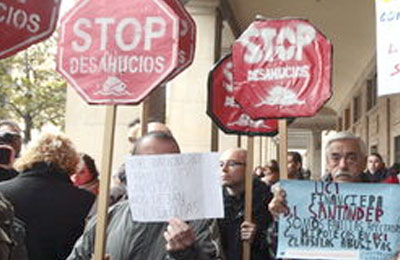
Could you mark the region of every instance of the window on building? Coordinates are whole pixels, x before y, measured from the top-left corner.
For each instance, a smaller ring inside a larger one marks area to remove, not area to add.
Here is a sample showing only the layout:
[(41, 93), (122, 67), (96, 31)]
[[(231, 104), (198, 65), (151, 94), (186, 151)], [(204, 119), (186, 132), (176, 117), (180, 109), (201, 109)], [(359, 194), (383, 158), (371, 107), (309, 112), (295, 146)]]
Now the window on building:
[(368, 111), (374, 107), (376, 105), (377, 101), (377, 75), (375, 74), (373, 78), (368, 80), (367, 81), (367, 111)]
[(353, 98), (353, 123), (358, 121), (360, 119), (361, 115), (361, 96), (358, 96)]
[(349, 129), (350, 125), (350, 108), (346, 108), (348, 109), (345, 109), (344, 114), (344, 128), (345, 130)]
[(378, 153), (378, 149), (377, 145), (374, 145), (370, 147), (370, 154), (374, 153)]
[(395, 156), (394, 161), (396, 162), (400, 162), (400, 136), (396, 136), (394, 139), (394, 158)]

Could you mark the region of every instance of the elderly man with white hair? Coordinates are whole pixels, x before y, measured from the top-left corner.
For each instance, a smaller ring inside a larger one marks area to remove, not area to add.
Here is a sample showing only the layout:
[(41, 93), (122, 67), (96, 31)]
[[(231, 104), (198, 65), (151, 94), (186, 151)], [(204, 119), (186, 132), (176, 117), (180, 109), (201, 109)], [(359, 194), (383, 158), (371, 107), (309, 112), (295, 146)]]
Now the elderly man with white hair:
[[(325, 148), (326, 150), (326, 167), (328, 174), (327, 181), (338, 182), (368, 182), (363, 173), (367, 162), (366, 146), (362, 139), (353, 135), (353, 134), (346, 132), (339, 132), (330, 138)], [(286, 192), (278, 186), (273, 189), (274, 197), (268, 206), (271, 213), (276, 216), (280, 214), (287, 213), (289, 212), (285, 199)]]
[(368, 182), (368, 179), (362, 174), (364, 169), (365, 169), (367, 157), (367, 151), (366, 146), (362, 139), (348, 132), (339, 132), (330, 138), (325, 148), (326, 154), (326, 169), (329, 174), (328, 181), (341, 182)]
[[(365, 169), (367, 156), (366, 153), (366, 146), (362, 139), (348, 132), (338, 132), (330, 138), (325, 148), (326, 154), (326, 169), (328, 173), (327, 177), (325, 179), (326, 181), (341, 182), (366, 182), (368, 181), (363, 174), (363, 170)], [(271, 213), (275, 215), (287, 212), (288, 209), (285, 200), (285, 191), (279, 188), (274, 188), (274, 197), (268, 206)]]

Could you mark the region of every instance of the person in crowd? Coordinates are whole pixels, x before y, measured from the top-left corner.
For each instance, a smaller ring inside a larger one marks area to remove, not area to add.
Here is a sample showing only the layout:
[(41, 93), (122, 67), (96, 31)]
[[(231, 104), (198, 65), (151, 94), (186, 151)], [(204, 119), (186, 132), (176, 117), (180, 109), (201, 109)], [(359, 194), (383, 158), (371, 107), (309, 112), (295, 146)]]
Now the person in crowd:
[[(289, 151), (287, 155), (287, 163), (288, 179), (302, 180), (306, 177), (303, 170), (302, 157), (298, 152), (293, 151)], [(275, 218), (271, 224), (268, 228), (267, 233), (268, 250), (271, 257), (275, 258), (276, 248), (277, 248), (278, 226), (278, 222)], [(269, 177), (272, 181), (265, 178), (264, 181), (271, 186), (276, 183), (279, 179), (279, 165), (275, 160), (271, 165), (275, 172), (269, 172)]]
[[(175, 218), (171, 219), (168, 223), (146, 223), (133, 221), (132, 218), (128, 200), (124, 200), (112, 207), (108, 214), (107, 240), (106, 243), (106, 253), (111, 260), (128, 259), (148, 260), (151, 259), (168, 259), (175, 260), (182, 259), (198, 260), (219, 259), (218, 253), (220, 252), (217, 241), (212, 240), (213, 234), (210, 228), (212, 220), (201, 220), (191, 221), (187, 223), (179, 219)], [(180, 149), (176, 141), (171, 135), (164, 132), (151, 132), (139, 139), (132, 154), (137, 155), (179, 153)], [(94, 251), (94, 243), (96, 219), (90, 220), (83, 235), (77, 242), (68, 260), (90, 260)]]
[(295, 179), (300, 180), (304, 179), (302, 171), (302, 166), (303, 168), (302, 161), (302, 157), (300, 154), (300, 153), (293, 151), (289, 151), (287, 155), (287, 163), (288, 179)]
[(0, 121), (0, 182), (11, 179), (17, 176), (18, 172), (13, 168), (14, 161), (19, 155), (22, 145), (21, 130), (18, 125), (14, 122), (9, 120)]
[[(338, 132), (328, 140), (325, 150), (326, 152), (326, 168), (328, 172), (329, 180), (327, 181), (340, 182), (368, 182), (363, 173), (366, 163), (366, 146), (362, 139), (348, 132)], [(274, 196), (268, 207), (270, 211), (276, 215), (288, 212), (287, 206), (285, 202), (285, 191), (278, 187), (279, 188), (274, 189)]]
[(243, 149), (235, 148), (226, 150), (220, 157), (220, 163), (225, 213), (225, 218), (218, 220), (218, 225), (221, 237), (221, 242), (226, 259), (233, 260), (242, 259), (242, 241), (247, 241), (251, 243), (251, 255), (253, 260), (270, 259), (267, 252), (266, 233), (268, 225), (272, 221), (272, 217), (265, 208), (272, 196), (267, 186), (257, 178), (253, 178), (253, 215), (254, 221), (244, 221), (244, 208), (245, 178), (247, 151)]
[(386, 183), (399, 184), (400, 182), (399, 175), (400, 165), (399, 163), (395, 163), (387, 170), (388, 174), (387, 172), (388, 176), (381, 182)]
[[(115, 204), (120, 201), (127, 199), (126, 184), (125, 164), (123, 163), (113, 175), (114, 184), (110, 191), (110, 206)], [(139, 118), (134, 120), (127, 126), (129, 127), (128, 132), (128, 140), (131, 146), (130, 149), (130, 153), (132, 154), (136, 143), (140, 135), (141, 126)], [(172, 135), (171, 131), (165, 124), (158, 122), (148, 122), (147, 133), (156, 132), (164, 132), (168, 134)]]
[[(87, 154), (81, 152), (80, 157), (80, 162), (78, 165), (77, 172), (71, 176), (71, 180), (75, 186), (79, 187), (78, 188), (86, 190), (97, 196), (99, 192), (99, 173), (96, 166), (94, 159)], [(97, 200), (95, 200), (91, 209), (87, 216), (88, 219), (95, 215), (97, 212)]]
[(26, 244), (30, 260), (44, 260), (65, 259), (70, 252), (74, 243), (83, 231), (85, 220), (94, 200), (94, 195), (84, 190), (75, 187), (70, 180), (70, 176), (75, 173), (79, 160), (79, 156), (69, 138), (61, 134), (46, 133), (41, 135), (36, 142), (33, 142), (23, 155), (16, 161), (15, 166), (21, 173), (13, 179), (0, 183), (0, 192), (11, 202), (14, 207), (16, 217), (24, 222), (26, 226)]
[[(297, 180), (304, 180), (305, 178), (303, 168), (303, 162), (302, 157), (299, 152), (293, 151), (289, 151), (287, 155), (287, 165), (288, 179)], [(276, 251), (277, 247), (278, 231), (278, 222), (276, 218), (275, 218), (270, 226), (267, 231), (267, 237), (269, 254), (273, 257), (275, 258)]]
[(11, 179), (17, 176), (18, 172), (13, 168), (15, 157), (15, 151), (14, 149), (11, 145), (13, 137), (13, 134), (11, 134), (7, 132), (0, 132), (0, 182), (3, 181)]
[[(111, 206), (123, 200), (127, 199), (126, 184), (125, 164), (124, 163), (120, 165), (117, 171), (112, 174), (112, 178), (113, 184), (110, 190), (110, 195), (109, 205)], [(135, 145), (140, 135), (141, 127), (139, 118), (136, 118), (128, 124), (128, 130), (127, 137), (129, 145), (129, 154), (132, 154)]]
[(114, 183), (110, 190), (110, 195), (109, 193), (110, 198), (109, 202), (109, 206), (111, 206), (117, 203), (126, 199), (127, 199), (127, 195), (126, 186), (127, 184), (125, 170), (125, 164), (123, 163), (113, 175)]
[(370, 182), (380, 182), (384, 180), (388, 177), (389, 177), (388, 172), (389, 171), (385, 168), (384, 163), (382, 157), (379, 153), (373, 153), (368, 156), (367, 161), (367, 167), (366, 171), (363, 172), (363, 178), (367, 179)]
[[(128, 131), (127, 138), (130, 145), (130, 153), (132, 153), (135, 144), (138, 139), (141, 135), (141, 122), (139, 118), (137, 118), (128, 124)], [(160, 122), (152, 121), (153, 122), (148, 122), (147, 127), (147, 132), (161, 131), (166, 132), (172, 135), (172, 134), (169, 128), (164, 124)]]
[(9, 120), (4, 120), (0, 121), (0, 133), (6, 133), (10, 134), (9, 141), (6, 143), (13, 147), (15, 153), (14, 154), (15, 158), (19, 157), (21, 151), (22, 145), (22, 134), (21, 136), (22, 131), (18, 124), (13, 121)]
[(254, 177), (261, 178), (264, 176), (264, 168), (260, 165), (256, 167), (255, 167), (253, 171), (253, 173)]
[(99, 187), (99, 173), (96, 166), (94, 159), (90, 156), (87, 154), (83, 153), (81, 154), (80, 155), (80, 161), (77, 172), (71, 176), (71, 180), (75, 186), (86, 190), (92, 193), (97, 196), (98, 195)]
[(128, 132), (127, 137), (129, 145), (130, 143), (129, 153), (132, 153), (134, 146), (140, 135), (141, 127), (140, 120), (139, 118), (135, 118), (133, 121), (128, 124)]
[[(368, 182), (363, 173), (366, 163), (366, 146), (362, 139), (353, 135), (353, 134), (346, 132), (338, 132), (328, 140), (325, 148), (326, 158), (326, 169), (328, 173), (326, 176), (326, 181), (341, 182)], [(276, 218), (281, 214), (285, 214), (289, 212), (285, 199), (286, 193), (283, 189), (278, 186), (276, 186), (272, 189), (274, 194), (273, 198), (268, 206), (269, 210)]]
[(390, 171), (392, 175), (397, 175), (395, 176), (399, 175), (400, 171), (400, 163), (395, 162), (389, 169), (389, 171)]
[(271, 186), (277, 182), (279, 181), (279, 165), (277, 161), (275, 160), (270, 160), (264, 167), (264, 176), (260, 179), (269, 186)]
[(27, 250), (25, 244), (25, 229), (23, 225), (19, 220), (15, 218), (13, 205), (0, 193), (0, 260), (28, 260)]
[(152, 121), (148, 123), (148, 125), (147, 129), (148, 133), (152, 132), (156, 132), (158, 131), (168, 133), (166, 134), (172, 135), (172, 133), (170, 129), (163, 123), (155, 121)]
[[(271, 187), (276, 183), (278, 182), (280, 178), (279, 174), (279, 165), (277, 161), (275, 160), (270, 160), (264, 167), (265, 171), (263, 172), (265, 173), (264, 177), (260, 179), (265, 183), (270, 187)], [(277, 233), (278, 223), (277, 221), (273, 221), (271, 225), (270, 224), (267, 230), (267, 243), (269, 255), (270, 255), (272, 259), (274, 259), (277, 246)]]

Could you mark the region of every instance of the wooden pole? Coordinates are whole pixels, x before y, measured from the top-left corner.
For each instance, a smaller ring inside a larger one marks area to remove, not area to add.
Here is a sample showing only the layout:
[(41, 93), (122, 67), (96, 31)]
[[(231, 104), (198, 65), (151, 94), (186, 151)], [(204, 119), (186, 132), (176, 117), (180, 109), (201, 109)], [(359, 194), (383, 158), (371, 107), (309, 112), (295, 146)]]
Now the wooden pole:
[[(248, 137), (247, 144), (247, 154), (246, 165), (245, 188), (245, 211), (244, 220), (247, 221), (252, 222), (252, 213), (253, 181), (252, 182), (253, 175), (252, 173), (253, 169), (253, 164), (254, 142), (254, 138), (252, 137)], [(245, 260), (250, 260), (251, 258), (251, 243), (248, 241), (244, 241), (243, 244), (243, 250), (242, 259)]]
[(148, 130), (148, 121), (150, 110), (149, 105), (150, 107), (150, 104), (148, 98), (147, 98), (143, 101), (142, 105), (141, 118), (141, 136), (143, 136), (147, 134)]
[(211, 134), (211, 151), (213, 152), (217, 152), (219, 149), (219, 136), (218, 127), (214, 124), (216, 123), (212, 123)]
[(259, 159), (260, 157), (259, 162), (259, 166), (263, 167), (264, 163), (263, 165), (263, 147), (262, 142), (263, 144), (263, 139), (260, 135), (259, 140)]
[(97, 222), (96, 229), (94, 260), (103, 260), (104, 258), (106, 240), (107, 236), (106, 232), (107, 224), (107, 211), (108, 207), (109, 191), (111, 171), (113, 153), (114, 139), (115, 126), (116, 112), (116, 105), (107, 105), (106, 108), (106, 113), (104, 134), (102, 154), (101, 175), (100, 180), (100, 189), (98, 197)]
[(279, 122), (279, 133), (280, 137), (279, 148), (279, 153), (280, 175), (280, 179), (287, 179), (288, 177), (287, 166), (287, 162), (288, 142), (288, 132), (287, 121), (284, 119), (280, 119)]
[[(279, 153), (280, 175), (280, 179), (288, 179), (287, 159), (288, 145), (288, 130), (287, 121), (284, 119), (280, 119), (279, 122), (279, 133), (280, 137), (279, 148)], [(288, 259), (282, 259), (285, 260), (290, 260)]]

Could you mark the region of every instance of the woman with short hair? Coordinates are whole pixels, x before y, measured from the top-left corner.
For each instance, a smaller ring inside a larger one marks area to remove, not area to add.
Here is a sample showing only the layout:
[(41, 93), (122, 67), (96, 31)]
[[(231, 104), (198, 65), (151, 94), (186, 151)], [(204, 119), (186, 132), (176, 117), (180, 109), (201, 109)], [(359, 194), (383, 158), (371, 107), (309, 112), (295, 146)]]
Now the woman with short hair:
[(66, 259), (76, 240), (83, 231), (85, 220), (94, 200), (94, 195), (73, 185), (69, 177), (76, 172), (79, 156), (71, 140), (63, 134), (46, 133), (40, 136), (37, 141), (32, 143), (20, 158), (16, 161), (15, 166), (21, 173), (13, 179), (0, 183), (0, 192), (13, 204), (16, 216), (26, 224), (26, 244), (30, 260), (43, 260)]

